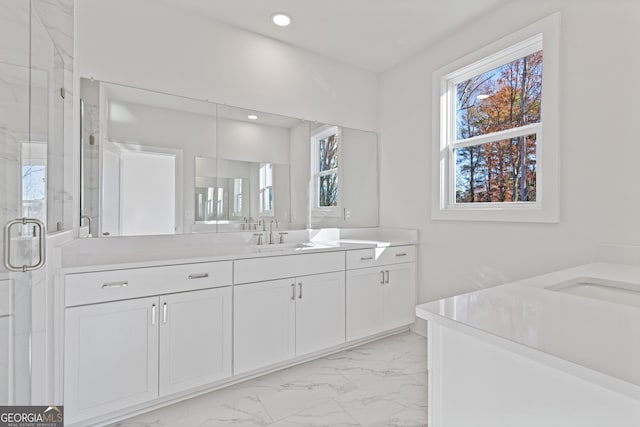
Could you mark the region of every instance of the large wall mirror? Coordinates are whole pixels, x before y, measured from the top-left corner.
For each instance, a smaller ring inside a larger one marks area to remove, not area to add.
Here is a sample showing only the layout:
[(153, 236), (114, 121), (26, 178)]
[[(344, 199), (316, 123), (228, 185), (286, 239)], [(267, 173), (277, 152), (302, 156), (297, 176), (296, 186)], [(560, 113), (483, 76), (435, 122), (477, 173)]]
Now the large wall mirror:
[(280, 229), (368, 226), (378, 226), (377, 137), (374, 133), (294, 118), (85, 79), (81, 79), (81, 215), (83, 219), (82, 235), (99, 236), (149, 235), (202, 232), (254, 231), (276, 227)]

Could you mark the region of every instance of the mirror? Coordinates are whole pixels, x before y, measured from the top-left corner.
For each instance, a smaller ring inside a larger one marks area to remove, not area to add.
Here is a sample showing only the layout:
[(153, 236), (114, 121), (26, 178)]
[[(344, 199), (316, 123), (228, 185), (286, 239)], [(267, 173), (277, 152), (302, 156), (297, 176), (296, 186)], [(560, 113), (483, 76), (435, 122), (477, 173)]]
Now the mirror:
[(254, 162), (220, 159), (196, 158), (195, 206), (197, 230), (204, 231), (211, 225), (217, 225), (217, 231), (245, 231), (263, 229), (262, 224), (278, 220), (278, 228), (292, 228), (288, 222), (289, 212), (289, 165), (266, 162)]
[[(272, 224), (280, 229), (299, 229), (310, 227), (378, 226), (377, 141), (375, 133), (310, 122), (300, 119), (186, 98), (81, 78), (81, 208), (85, 236), (113, 236), (262, 230)], [(320, 145), (332, 168), (317, 170), (319, 150)], [(338, 130), (332, 141), (319, 142), (318, 134)], [(334, 202), (326, 198), (333, 182), (337, 191)], [(325, 199), (318, 205), (319, 190)]]
[(378, 146), (376, 133), (321, 123), (314, 123), (311, 127), (309, 141), (310, 157), (311, 161), (309, 175), (311, 177), (309, 209), (309, 223), (312, 228), (343, 227), (378, 227)]

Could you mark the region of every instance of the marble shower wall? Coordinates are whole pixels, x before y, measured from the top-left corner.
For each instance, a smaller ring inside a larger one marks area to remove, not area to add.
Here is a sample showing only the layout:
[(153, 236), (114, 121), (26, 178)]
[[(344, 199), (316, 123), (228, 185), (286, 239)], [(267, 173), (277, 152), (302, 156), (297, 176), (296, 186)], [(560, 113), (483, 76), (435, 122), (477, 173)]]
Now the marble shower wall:
[[(47, 43), (53, 47), (53, 56), (48, 67), (52, 74), (49, 79), (50, 88), (49, 118), (51, 122), (48, 127), (49, 137), (47, 152), (47, 165), (49, 169), (47, 183), (48, 220), (47, 225), (49, 231), (73, 229), (73, 193), (74, 179), (73, 175), (74, 111), (75, 96), (73, 92), (73, 41), (74, 5), (73, 0), (32, 0), (32, 31), (40, 27), (46, 35)], [(40, 52), (37, 45), (32, 42), (32, 63)], [(60, 90), (64, 88), (64, 100), (60, 96)]]

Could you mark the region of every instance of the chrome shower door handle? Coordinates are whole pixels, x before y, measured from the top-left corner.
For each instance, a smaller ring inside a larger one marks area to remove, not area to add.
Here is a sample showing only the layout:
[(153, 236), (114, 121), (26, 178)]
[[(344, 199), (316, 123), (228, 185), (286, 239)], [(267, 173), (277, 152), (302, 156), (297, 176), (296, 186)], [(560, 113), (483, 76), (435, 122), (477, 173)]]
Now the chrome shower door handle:
[[(41, 268), (46, 263), (46, 251), (45, 226), (43, 222), (37, 219), (29, 218), (20, 218), (8, 221), (4, 228), (4, 266), (8, 271), (21, 272), (33, 271)], [(11, 249), (11, 228), (18, 224), (24, 225), (31, 224), (38, 228), (38, 262), (33, 265), (28, 265), (16, 266), (12, 264), (10, 255)]]

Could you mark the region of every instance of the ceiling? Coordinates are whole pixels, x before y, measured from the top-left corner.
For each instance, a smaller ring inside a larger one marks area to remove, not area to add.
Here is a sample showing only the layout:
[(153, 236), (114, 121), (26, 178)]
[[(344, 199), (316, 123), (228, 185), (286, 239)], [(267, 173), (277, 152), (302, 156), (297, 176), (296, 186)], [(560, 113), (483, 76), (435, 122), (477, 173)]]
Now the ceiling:
[[(273, 38), (304, 49), (374, 72), (381, 72), (438, 41), (453, 31), (506, 0), (284, 0), (162, 0), (165, 4), (249, 31)], [(276, 27), (271, 21), (271, 16), (276, 12), (284, 12), (292, 16), (292, 24), (285, 28)]]

